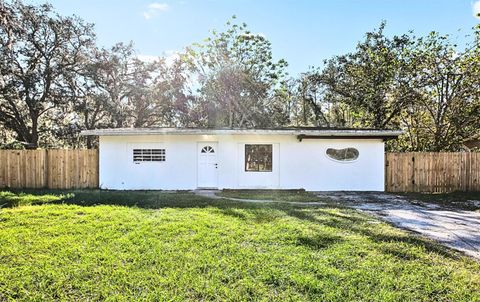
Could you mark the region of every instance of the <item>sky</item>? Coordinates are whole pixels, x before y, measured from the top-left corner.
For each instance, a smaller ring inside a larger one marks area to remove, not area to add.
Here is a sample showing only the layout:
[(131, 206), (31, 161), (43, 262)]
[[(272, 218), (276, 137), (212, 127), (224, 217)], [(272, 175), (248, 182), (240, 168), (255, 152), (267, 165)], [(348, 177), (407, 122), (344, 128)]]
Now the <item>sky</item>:
[[(352, 51), (367, 31), (377, 28), (383, 19), (387, 22), (386, 35), (404, 34), (411, 30), (417, 35), (424, 35), (431, 31), (449, 34), (461, 43), (466, 41), (465, 35), (471, 32), (471, 28), (480, 22), (479, 18), (474, 18), (474, 9), (480, 10), (480, 1), (468, 0), (278, 0), (158, 0), (151, 1), (134, 0), (49, 0), (58, 12), (64, 15), (74, 14), (95, 25), (98, 44), (107, 47), (121, 41), (126, 42), (133, 41), (139, 56), (168, 56), (183, 49), (194, 42), (200, 42), (209, 35), (209, 30), (215, 29), (220, 30), (225, 29), (225, 23), (232, 15), (236, 15), (238, 21), (247, 23), (252, 33), (262, 33), (272, 44), (275, 59), (285, 58), (289, 64), (288, 71), (293, 76), (306, 70), (311, 66), (320, 66), (325, 59)], [(31, 4), (45, 3), (40, 0), (24, 0)]]

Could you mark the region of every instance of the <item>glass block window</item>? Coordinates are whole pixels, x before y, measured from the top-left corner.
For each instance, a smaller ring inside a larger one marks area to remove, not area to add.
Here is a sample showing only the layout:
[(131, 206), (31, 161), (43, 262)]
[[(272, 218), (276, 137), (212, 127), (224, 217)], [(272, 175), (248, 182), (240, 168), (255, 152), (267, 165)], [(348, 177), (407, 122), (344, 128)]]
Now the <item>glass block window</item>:
[(133, 149), (133, 162), (153, 162), (155, 161), (162, 162), (166, 160), (166, 154), (165, 149)]
[(245, 144), (245, 171), (250, 172), (272, 172), (272, 144)]
[(341, 149), (329, 148), (326, 151), (327, 156), (334, 160), (347, 162), (350, 161), (356, 160), (359, 156), (359, 151), (355, 148), (345, 148)]

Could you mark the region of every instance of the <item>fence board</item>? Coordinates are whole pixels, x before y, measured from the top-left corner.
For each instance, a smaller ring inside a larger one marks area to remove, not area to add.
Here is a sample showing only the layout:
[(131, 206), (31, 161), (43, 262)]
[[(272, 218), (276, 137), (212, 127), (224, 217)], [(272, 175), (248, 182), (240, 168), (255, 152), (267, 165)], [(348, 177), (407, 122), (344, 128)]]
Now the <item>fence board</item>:
[(385, 173), (386, 177), (385, 186), (386, 191), (393, 192), (431, 192), (440, 193), (456, 191), (480, 191), (480, 153), (476, 152), (460, 152), (456, 153), (452, 152), (413, 152), (409, 153), (386, 153), (386, 169)]
[(53, 188), (60, 189), (83, 188), (98, 188), (98, 150), (79, 150), (0, 150), (0, 188)]
[[(0, 150), (0, 188), (56, 188), (60, 189), (83, 188), (98, 188), (99, 182), (98, 150)], [(429, 153), (414, 152), (410, 153), (385, 153), (385, 190), (391, 192), (433, 192), (468, 191), (480, 191), (480, 153), (476, 152), (469, 153), (465, 152), (453, 153), (442, 152), (438, 153)]]

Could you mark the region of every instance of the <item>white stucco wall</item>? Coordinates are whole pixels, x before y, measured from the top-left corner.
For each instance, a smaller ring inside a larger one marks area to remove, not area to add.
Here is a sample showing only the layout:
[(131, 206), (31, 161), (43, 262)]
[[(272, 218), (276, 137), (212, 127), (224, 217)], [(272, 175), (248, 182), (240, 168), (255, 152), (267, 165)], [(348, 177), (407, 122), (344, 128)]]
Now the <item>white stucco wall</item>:
[[(304, 189), (314, 191), (347, 190), (384, 191), (384, 142), (380, 139), (307, 139), (300, 142), (292, 135), (221, 135), (215, 136), (203, 135), (199, 136), (189, 135), (150, 135), (146, 136), (100, 136), (100, 187), (107, 189), (183, 189), (188, 190), (197, 188), (197, 163), (199, 142), (217, 142), (218, 189), (232, 188)], [(250, 143), (264, 143), (273, 144), (273, 165), (272, 172), (244, 172), (244, 145)], [(146, 162), (138, 164), (133, 163), (132, 150), (134, 148), (166, 148), (166, 162)], [(359, 149), (359, 158), (352, 162), (338, 162), (327, 157), (325, 153), (327, 148), (345, 148), (352, 147)]]

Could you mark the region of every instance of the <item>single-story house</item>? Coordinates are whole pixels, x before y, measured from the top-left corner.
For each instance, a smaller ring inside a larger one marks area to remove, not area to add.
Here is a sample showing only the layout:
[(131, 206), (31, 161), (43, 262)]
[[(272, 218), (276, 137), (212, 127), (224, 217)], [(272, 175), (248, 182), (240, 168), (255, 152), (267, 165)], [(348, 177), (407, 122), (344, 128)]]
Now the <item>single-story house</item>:
[(99, 180), (101, 188), (125, 190), (145, 189), (186, 190), (206, 188), (225, 189), (303, 189), (314, 191), (347, 190), (370, 191), (384, 191), (384, 140), (396, 138), (402, 131), (391, 130), (361, 129), (293, 128), (271, 129), (211, 129), (189, 128), (117, 128), (82, 131), (82, 135), (99, 136)]

